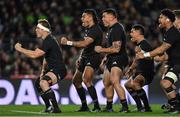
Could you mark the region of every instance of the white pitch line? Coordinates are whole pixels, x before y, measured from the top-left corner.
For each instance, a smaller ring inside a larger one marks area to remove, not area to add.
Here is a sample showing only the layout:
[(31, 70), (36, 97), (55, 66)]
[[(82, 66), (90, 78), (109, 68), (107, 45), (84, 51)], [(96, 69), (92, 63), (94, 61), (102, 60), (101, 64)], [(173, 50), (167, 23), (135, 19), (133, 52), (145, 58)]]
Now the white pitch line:
[(42, 114), (40, 115), (45, 114), (47, 113), (44, 113), (31, 111), (22, 111), (16, 110), (12, 110), (12, 112), (23, 113), (36, 114)]

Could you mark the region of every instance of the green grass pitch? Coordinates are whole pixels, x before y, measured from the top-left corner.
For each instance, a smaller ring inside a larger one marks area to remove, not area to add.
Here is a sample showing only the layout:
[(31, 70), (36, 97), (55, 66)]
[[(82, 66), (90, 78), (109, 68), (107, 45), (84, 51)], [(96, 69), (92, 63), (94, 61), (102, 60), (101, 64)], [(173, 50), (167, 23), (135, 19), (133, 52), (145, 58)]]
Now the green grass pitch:
[[(44, 109), (44, 105), (37, 105), (39, 106), (31, 105), (26, 105), (18, 106), (14, 105), (0, 106), (0, 116), (4, 117), (11, 116), (15, 117), (24, 116), (24, 117), (31, 116), (41, 117), (46, 116), (60, 116), (73, 117), (71, 116), (85, 117), (89, 116), (94, 117), (117, 117), (124, 116), (131, 117), (129, 116), (138, 117), (151, 117), (149, 116), (160, 117), (166, 116), (168, 117), (172, 116), (173, 117), (178, 116), (180, 117), (180, 114), (164, 114), (160, 107), (162, 105), (155, 104), (151, 105), (153, 112), (145, 112), (147, 113), (137, 112), (123, 113), (117, 112), (120, 110), (120, 106), (118, 105), (113, 105), (113, 108), (115, 112), (110, 113), (104, 112), (95, 113), (91, 112), (75, 112), (75, 110), (79, 109), (79, 106), (77, 105), (60, 105), (60, 107), (62, 111), (62, 113), (55, 114), (51, 113), (52, 114), (44, 113), (39, 112)], [(129, 106), (130, 110), (134, 110), (136, 107), (131, 105)], [(92, 105), (90, 105), (91, 110), (92, 109)], [(101, 106), (102, 108), (105, 106)]]

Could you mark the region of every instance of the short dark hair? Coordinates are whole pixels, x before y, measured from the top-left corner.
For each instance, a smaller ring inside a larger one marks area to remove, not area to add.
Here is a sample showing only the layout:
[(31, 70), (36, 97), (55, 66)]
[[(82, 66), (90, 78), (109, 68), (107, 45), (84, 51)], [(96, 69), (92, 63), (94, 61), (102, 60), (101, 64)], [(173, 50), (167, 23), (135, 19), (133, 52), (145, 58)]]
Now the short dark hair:
[(50, 30), (51, 30), (51, 26), (49, 22), (47, 21), (49, 20), (43, 19), (39, 19), (38, 22), (39, 23)]
[(136, 24), (132, 26), (133, 29), (138, 30), (139, 30), (139, 31), (143, 36), (145, 33), (145, 31), (144, 26), (143, 26), (140, 24)]
[(117, 11), (113, 8), (109, 8), (105, 10), (104, 9), (103, 13), (111, 14), (112, 15), (116, 18), (118, 18), (118, 16)]
[(83, 13), (86, 13), (92, 15), (94, 23), (97, 24), (99, 20), (97, 14), (97, 13), (95, 9), (85, 9)]
[(169, 19), (170, 19), (171, 22), (174, 22), (175, 20), (175, 15), (172, 10), (168, 9), (163, 9), (161, 12), (161, 14), (165, 16)]
[(173, 11), (175, 15), (175, 17), (180, 18), (180, 9), (176, 10)]

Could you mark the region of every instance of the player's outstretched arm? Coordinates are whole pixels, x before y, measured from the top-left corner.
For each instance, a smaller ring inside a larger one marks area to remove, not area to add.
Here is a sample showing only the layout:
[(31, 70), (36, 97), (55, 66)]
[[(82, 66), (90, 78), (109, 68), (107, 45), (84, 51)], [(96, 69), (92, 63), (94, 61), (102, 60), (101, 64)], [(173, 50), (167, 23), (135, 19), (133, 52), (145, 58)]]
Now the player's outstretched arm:
[(85, 39), (81, 41), (69, 41), (66, 37), (62, 37), (61, 40), (61, 44), (64, 45), (68, 45), (78, 47), (82, 48), (81, 47), (83, 48), (87, 46), (93, 42), (95, 40), (90, 37), (85, 37)]
[(38, 48), (35, 50), (30, 50), (23, 48), (21, 44), (20, 43), (16, 43), (15, 45), (15, 49), (19, 52), (26, 55), (27, 56), (31, 58), (37, 58), (42, 56), (46, 53), (45, 52)]
[(144, 53), (140, 52), (136, 54), (137, 58), (140, 59), (151, 57), (155, 57), (155, 56), (163, 54), (165, 52), (166, 52), (167, 49), (171, 47), (171, 44), (164, 42), (163, 43), (163, 44), (157, 48), (150, 52), (148, 52)]

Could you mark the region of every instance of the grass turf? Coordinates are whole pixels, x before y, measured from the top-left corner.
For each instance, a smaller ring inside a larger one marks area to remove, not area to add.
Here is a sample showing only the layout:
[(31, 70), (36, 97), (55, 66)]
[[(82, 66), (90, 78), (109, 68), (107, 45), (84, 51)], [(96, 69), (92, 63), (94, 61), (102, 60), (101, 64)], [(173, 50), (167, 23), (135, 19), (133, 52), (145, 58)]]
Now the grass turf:
[[(75, 116), (83, 117), (90, 116), (96, 117), (109, 116), (113, 117), (120, 116), (128, 116), (138, 117), (142, 116), (144, 117), (148, 117), (152, 116), (159, 117), (168, 116), (166, 117), (175, 116), (180, 116), (180, 114), (164, 114), (160, 107), (160, 105), (156, 104), (152, 104), (154, 105), (151, 105), (153, 112), (139, 112), (121, 113), (119, 112), (120, 108), (120, 106), (118, 105), (113, 105), (113, 108), (115, 112), (110, 113), (106, 112), (92, 113), (94, 112), (74, 112), (79, 109), (79, 106), (77, 105), (61, 105), (60, 107), (62, 111), (62, 113), (55, 114), (51, 113), (52, 114), (44, 113), (39, 112), (43, 109), (44, 109), (44, 105), (37, 105), (39, 106), (31, 105), (20, 105), (22, 106), (12, 105), (0, 106), (0, 116), (6, 117), (9, 116), (14, 116), (12, 117), (18, 116), (16, 117), (23, 116), (36, 116), (40, 117), (47, 116), (70, 116), (68, 117)], [(134, 110), (136, 107), (131, 105), (129, 106), (130, 110)], [(91, 110), (92, 109), (92, 105), (90, 105)], [(104, 107), (103, 105), (102, 108)]]

